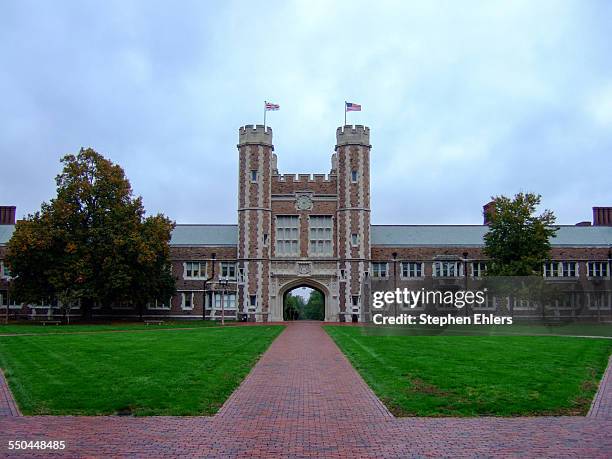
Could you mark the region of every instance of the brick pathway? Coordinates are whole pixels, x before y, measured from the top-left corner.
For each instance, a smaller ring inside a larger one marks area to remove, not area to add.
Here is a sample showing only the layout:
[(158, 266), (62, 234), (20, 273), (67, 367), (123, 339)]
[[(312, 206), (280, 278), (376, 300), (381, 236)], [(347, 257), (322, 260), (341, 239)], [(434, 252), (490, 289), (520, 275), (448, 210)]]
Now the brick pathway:
[(606, 418), (612, 419), (612, 355), (609, 360), (607, 369), (602, 378), (599, 385), (598, 391), (594, 399), (588, 414), (587, 417)]
[(0, 369), (0, 419), (5, 416), (20, 416), (21, 414), (6, 381), (2, 369)]
[[(212, 457), (420, 457), (427, 456), (610, 457), (612, 450), (612, 420), (609, 409), (612, 393), (609, 368), (600, 388), (598, 409), (592, 408), (590, 417), (486, 418), (392, 418), (318, 324), (298, 323), (291, 325), (280, 335), (240, 387), (215, 417), (160, 417), (138, 418), (104, 417), (0, 417), (0, 456), (7, 454), (7, 440), (66, 440), (67, 448), (63, 454), (72, 457), (128, 456), (135, 457), (185, 456)], [(21, 457), (34, 455), (31, 450)]]

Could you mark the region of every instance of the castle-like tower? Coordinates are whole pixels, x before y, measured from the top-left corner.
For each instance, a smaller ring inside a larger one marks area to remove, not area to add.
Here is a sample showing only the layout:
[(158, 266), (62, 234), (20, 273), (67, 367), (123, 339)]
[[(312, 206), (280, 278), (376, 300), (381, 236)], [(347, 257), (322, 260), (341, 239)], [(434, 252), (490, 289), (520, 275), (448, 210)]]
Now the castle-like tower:
[(331, 158), (332, 166), (329, 174), (279, 174), (272, 139), (272, 130), (259, 125), (240, 127), (238, 148), (239, 154), (238, 234), (237, 260), (238, 264), (238, 303), (239, 311), (258, 321), (282, 321), (284, 296), (293, 288), (307, 286), (319, 290), (325, 296), (325, 319), (329, 321), (359, 321), (364, 319), (363, 301), (370, 257), (370, 195), (369, 128), (361, 126), (345, 126), (337, 129), (336, 151)]
[(340, 274), (339, 295), (339, 308), (341, 312), (360, 315), (363, 311), (362, 305), (365, 296), (363, 287), (367, 285), (370, 255), (370, 146), (369, 128), (358, 125), (354, 127), (346, 126), (337, 129), (336, 138), (337, 172), (338, 176), (337, 185), (337, 228), (338, 266)]
[(240, 128), (238, 148), (239, 156), (238, 231), (237, 264), (238, 276), (238, 307), (240, 311), (258, 320), (265, 320), (268, 316), (270, 261), (270, 240), (272, 216), (271, 199), (272, 161), (273, 149), (271, 128), (250, 125)]

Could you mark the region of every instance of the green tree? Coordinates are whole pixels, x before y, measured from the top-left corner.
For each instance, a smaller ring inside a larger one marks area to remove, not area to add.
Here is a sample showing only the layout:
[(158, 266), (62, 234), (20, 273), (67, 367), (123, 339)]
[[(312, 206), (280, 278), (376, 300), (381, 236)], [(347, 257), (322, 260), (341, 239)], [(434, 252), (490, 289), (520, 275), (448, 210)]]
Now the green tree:
[(284, 303), (284, 320), (298, 320), (301, 318), (301, 314), (304, 307), (304, 301), (301, 296), (297, 295), (293, 295), (289, 293), (286, 295)]
[(35, 303), (43, 299), (58, 298), (67, 308), (80, 302), (84, 316), (90, 317), (93, 304), (114, 304), (125, 302), (139, 306), (141, 313), (145, 303), (158, 299), (166, 300), (175, 294), (175, 285), (170, 272), (169, 243), (174, 224), (163, 215), (146, 217), (141, 197), (133, 197), (131, 186), (121, 167), (106, 159), (92, 149), (81, 149), (78, 155), (66, 155), (61, 161), (64, 169), (56, 178), (57, 196), (48, 203), (43, 203), (39, 211), (18, 222), (13, 235), (8, 244), (7, 259), (14, 276), (13, 291), (18, 300)]
[(310, 320), (324, 320), (324, 296), (318, 291), (313, 289), (310, 293), (309, 298), (307, 302), (304, 306), (304, 310), (303, 315), (305, 319)]
[(551, 247), (550, 239), (554, 237), (558, 228), (553, 226), (556, 220), (554, 215), (549, 209), (536, 216), (536, 207), (541, 203), (541, 196), (531, 193), (517, 193), (513, 199), (503, 196), (494, 197), (492, 206), (488, 216), (489, 224), (489, 230), (484, 237), (485, 241), (484, 254), (491, 259), (487, 269), (487, 276), (527, 276), (541, 274), (543, 263), (549, 259)]

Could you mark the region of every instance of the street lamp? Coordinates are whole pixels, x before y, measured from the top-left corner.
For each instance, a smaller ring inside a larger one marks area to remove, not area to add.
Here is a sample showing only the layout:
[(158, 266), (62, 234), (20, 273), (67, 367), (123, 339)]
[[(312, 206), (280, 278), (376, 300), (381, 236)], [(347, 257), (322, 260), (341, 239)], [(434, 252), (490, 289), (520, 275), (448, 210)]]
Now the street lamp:
[[(206, 292), (206, 287), (208, 282), (214, 279), (215, 275), (215, 267), (216, 253), (212, 253), (211, 255), (212, 263), (212, 272), (211, 276), (204, 279), (203, 284), (203, 293), (202, 314), (202, 320), (205, 320), (205, 314)], [(213, 300), (214, 302), (214, 297)]]
[(223, 327), (224, 323), (224, 315), (225, 317), (224, 308), (224, 299), (226, 290), (228, 283), (227, 277), (219, 280), (219, 282), (221, 286), (221, 313), (222, 311), (221, 324)]
[[(397, 259), (398, 253), (393, 251), (392, 255), (393, 259), (393, 266), (394, 286), (394, 292), (398, 291), (397, 290)], [(398, 313), (397, 306), (397, 299), (394, 303), (394, 314), (396, 317)]]
[[(463, 257), (464, 277), (464, 288), (466, 292), (468, 289), (468, 252), (463, 252)], [(466, 316), (468, 313), (468, 307), (470, 307), (466, 305), (465, 312)]]

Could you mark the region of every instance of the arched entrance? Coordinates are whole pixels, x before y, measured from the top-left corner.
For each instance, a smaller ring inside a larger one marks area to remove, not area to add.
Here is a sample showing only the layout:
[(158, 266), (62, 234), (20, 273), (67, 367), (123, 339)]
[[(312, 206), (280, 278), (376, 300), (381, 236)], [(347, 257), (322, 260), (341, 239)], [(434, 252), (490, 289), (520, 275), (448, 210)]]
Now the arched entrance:
[(283, 321), (302, 320), (308, 320), (323, 321), (325, 318), (325, 295), (320, 289), (307, 286), (299, 286), (286, 290), (283, 297)]
[[(323, 283), (311, 278), (297, 278), (299, 279), (288, 280), (284, 283), (280, 283), (276, 296), (275, 317), (279, 318), (275, 320), (286, 320), (284, 308), (286, 299), (289, 293), (302, 287), (311, 289), (320, 294), (323, 298), (323, 307), (321, 320), (332, 321), (337, 320), (334, 316), (332, 309), (332, 299), (328, 287)], [(288, 320), (292, 320), (289, 316)]]

